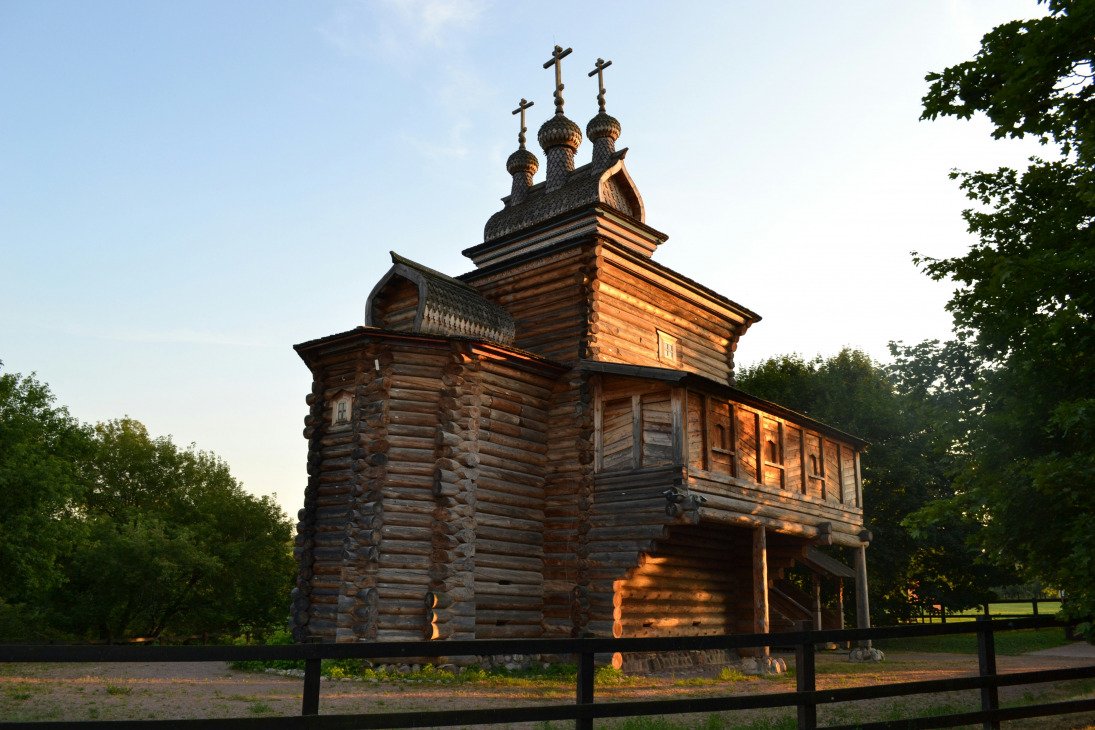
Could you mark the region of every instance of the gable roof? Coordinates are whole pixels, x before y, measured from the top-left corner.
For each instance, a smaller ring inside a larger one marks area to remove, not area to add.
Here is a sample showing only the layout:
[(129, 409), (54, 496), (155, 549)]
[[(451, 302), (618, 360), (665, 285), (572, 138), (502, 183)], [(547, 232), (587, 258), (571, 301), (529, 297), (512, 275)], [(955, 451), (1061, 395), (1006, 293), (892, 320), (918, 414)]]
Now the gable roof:
[(389, 282), (398, 275), (418, 285), (418, 308), (411, 331), (421, 334), (456, 335), (486, 340), (512, 346), (515, 336), (515, 326), (513, 318), (506, 310), (483, 297), (470, 285), (400, 256), (392, 251), (393, 266), (371, 291), (366, 304), (365, 320), (366, 326), (379, 327), (383, 325), (376, 317), (375, 300)]

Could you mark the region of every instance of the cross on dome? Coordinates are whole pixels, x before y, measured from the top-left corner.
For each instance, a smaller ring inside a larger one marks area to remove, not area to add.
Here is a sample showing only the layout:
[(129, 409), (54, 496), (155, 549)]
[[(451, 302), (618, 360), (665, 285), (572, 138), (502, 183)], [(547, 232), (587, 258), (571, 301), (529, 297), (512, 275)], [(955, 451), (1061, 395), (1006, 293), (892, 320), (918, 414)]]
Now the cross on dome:
[(603, 85), (603, 70), (612, 65), (612, 61), (605, 62), (603, 59), (598, 58), (593, 71), (589, 72), (588, 76), (591, 77), (596, 74), (598, 78), (598, 88), (599, 92), (597, 98), (599, 105), (599, 113), (605, 113), (605, 89)]
[(534, 105), (534, 102), (526, 101), (523, 97), (520, 101), (519, 107), (511, 113), (515, 115), (520, 113), (521, 117), (521, 126), (518, 139), (519, 139), (519, 149), (525, 149), (525, 145), (526, 139), (524, 134), (527, 130), (526, 123), (525, 110)]
[(572, 52), (572, 48), (569, 48), (564, 51), (561, 46), (556, 45), (552, 53), (552, 59), (542, 65), (544, 69), (555, 66), (556, 88), (554, 95), (555, 99), (556, 115), (563, 115), (563, 102), (562, 92), (564, 86), (561, 80), (561, 60)]

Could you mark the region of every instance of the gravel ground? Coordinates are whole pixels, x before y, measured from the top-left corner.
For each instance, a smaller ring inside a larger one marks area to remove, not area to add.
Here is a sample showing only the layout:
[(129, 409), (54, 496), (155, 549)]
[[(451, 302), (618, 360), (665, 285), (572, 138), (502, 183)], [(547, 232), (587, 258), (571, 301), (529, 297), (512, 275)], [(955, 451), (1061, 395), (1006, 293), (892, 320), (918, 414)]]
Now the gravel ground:
[[(231, 671), (222, 663), (165, 663), (0, 665), (0, 720), (98, 720), (289, 716), (300, 712), (302, 681), (296, 678)], [(452, 685), (323, 681), (320, 713), (332, 714), (505, 707), (573, 702), (574, 686), (546, 680), (521, 686), (481, 682)], [(849, 664), (842, 656), (822, 654), (817, 658), (819, 689), (975, 675), (977, 658), (966, 655), (928, 654), (892, 654), (880, 665)], [(597, 701), (641, 700), (793, 691), (795, 680), (751, 678), (730, 682), (716, 680), (717, 669), (628, 678), (616, 685), (597, 686)], [(822, 706), (818, 711), (821, 725), (906, 717), (916, 714), (964, 711), (977, 708), (976, 694), (968, 692)], [(1050, 686), (1004, 688), (1001, 701), (1045, 701), (1095, 695), (1095, 683), (1079, 681)], [(1089, 665), (1092, 658), (1041, 654), (997, 658), (1001, 673)], [(723, 724), (728, 728), (791, 715), (792, 709), (723, 713)], [(1006, 724), (1010, 727), (1065, 728), (1095, 726), (1095, 715)], [(702, 718), (677, 718), (682, 727), (698, 726)], [(601, 728), (618, 727), (622, 720), (597, 721)]]

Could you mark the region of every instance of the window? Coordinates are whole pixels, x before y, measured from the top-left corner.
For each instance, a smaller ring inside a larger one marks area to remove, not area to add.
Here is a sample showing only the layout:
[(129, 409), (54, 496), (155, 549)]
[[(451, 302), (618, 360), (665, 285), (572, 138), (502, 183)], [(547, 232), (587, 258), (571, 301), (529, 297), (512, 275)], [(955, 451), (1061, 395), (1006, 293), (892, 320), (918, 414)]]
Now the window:
[(336, 397), (332, 404), (332, 426), (338, 426), (347, 425), (350, 423), (352, 411), (352, 395), (347, 392), (343, 392)]
[(778, 445), (772, 440), (767, 440), (768, 454), (768, 461), (771, 463), (780, 463)]
[(819, 468), (818, 459), (816, 455), (812, 454), (809, 456), (810, 468), (810, 476), (819, 476)]
[(658, 339), (658, 359), (663, 362), (674, 364), (678, 364), (680, 357), (678, 339), (661, 331), (657, 331)]
[(716, 436), (715, 441), (717, 445), (717, 448), (724, 450), (728, 450), (727, 428), (722, 424), (718, 424), (715, 426)]

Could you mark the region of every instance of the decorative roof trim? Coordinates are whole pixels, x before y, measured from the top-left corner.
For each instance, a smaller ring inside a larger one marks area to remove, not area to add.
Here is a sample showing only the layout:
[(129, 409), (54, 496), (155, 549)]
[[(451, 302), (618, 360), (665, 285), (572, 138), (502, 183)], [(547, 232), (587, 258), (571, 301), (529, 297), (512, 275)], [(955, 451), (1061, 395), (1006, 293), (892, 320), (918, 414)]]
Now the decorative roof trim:
[[(592, 162), (575, 169), (549, 187), (545, 182), (528, 187), (520, 202), (514, 202), (512, 195), (502, 199), (506, 207), (490, 216), (484, 228), (484, 244), (506, 239), (534, 228), (542, 222), (595, 203), (614, 209), (644, 225), (645, 209), (633, 179), (626, 172), (623, 160), (627, 150), (625, 149), (610, 156), (606, 168), (594, 167)], [(656, 239), (654, 246), (662, 241)]]

